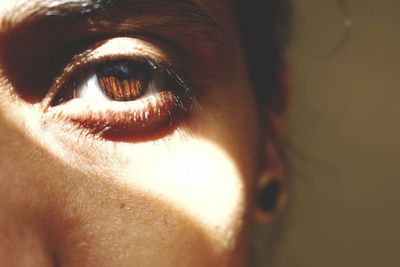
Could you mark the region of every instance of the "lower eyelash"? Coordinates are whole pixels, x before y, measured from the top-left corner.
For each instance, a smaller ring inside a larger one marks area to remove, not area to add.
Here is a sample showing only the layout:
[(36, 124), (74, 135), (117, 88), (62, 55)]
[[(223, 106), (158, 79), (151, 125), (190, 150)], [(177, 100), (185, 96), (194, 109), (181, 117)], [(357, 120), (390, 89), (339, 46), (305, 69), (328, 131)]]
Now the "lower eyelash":
[(64, 121), (75, 125), (79, 130), (83, 130), (93, 135), (99, 136), (106, 139), (120, 140), (148, 135), (161, 129), (170, 128), (184, 115), (187, 110), (183, 100), (169, 92), (161, 92), (155, 96), (129, 103), (114, 103), (114, 108), (109, 108), (95, 107), (90, 103), (83, 103), (80, 100), (72, 101), (63, 105), (64, 107), (62, 110), (58, 107), (51, 108), (48, 113), (52, 115), (53, 119)]

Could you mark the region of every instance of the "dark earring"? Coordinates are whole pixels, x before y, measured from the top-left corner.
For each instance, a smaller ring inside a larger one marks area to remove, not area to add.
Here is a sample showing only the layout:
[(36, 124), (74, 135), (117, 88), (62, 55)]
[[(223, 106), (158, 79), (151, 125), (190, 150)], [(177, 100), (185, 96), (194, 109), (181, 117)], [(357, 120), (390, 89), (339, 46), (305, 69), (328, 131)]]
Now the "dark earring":
[(270, 221), (281, 209), (284, 205), (285, 200), (284, 195), (284, 190), (283, 185), (281, 179), (280, 179), (264, 174), (259, 181), (259, 184), (257, 189), (256, 202), (257, 207), (256, 210), (256, 219), (261, 222)]
[(282, 191), (281, 184), (277, 179), (272, 179), (260, 188), (257, 194), (257, 200), (258, 208), (263, 212), (269, 213), (273, 213), (277, 208), (279, 197)]

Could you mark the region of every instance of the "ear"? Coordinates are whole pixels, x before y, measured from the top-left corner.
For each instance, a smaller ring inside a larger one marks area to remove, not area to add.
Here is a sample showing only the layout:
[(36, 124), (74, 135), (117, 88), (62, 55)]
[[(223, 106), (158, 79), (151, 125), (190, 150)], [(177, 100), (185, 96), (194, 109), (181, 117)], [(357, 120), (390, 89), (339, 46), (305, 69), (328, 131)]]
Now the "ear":
[(274, 219), (284, 208), (286, 204), (288, 196), (287, 191), (287, 179), (286, 156), (284, 145), (286, 137), (287, 129), (288, 97), (292, 86), (291, 78), (286, 68), (280, 74), (277, 97), (272, 100), (276, 102), (272, 105), (266, 105), (265, 109), (261, 111), (263, 115), (263, 124), (267, 126), (264, 127), (263, 138), (264, 148), (263, 153), (264, 161), (261, 167), (257, 183), (256, 196), (256, 208), (255, 215), (257, 222), (268, 222)]

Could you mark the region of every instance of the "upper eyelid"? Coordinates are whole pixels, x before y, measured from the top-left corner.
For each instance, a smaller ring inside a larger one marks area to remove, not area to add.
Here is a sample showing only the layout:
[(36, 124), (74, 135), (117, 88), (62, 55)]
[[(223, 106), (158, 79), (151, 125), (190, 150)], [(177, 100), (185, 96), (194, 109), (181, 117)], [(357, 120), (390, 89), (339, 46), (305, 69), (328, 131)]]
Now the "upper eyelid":
[(117, 37), (105, 41), (99, 42), (94, 46), (79, 54), (74, 56), (69, 64), (64, 69), (60, 75), (56, 78), (52, 86), (43, 100), (41, 106), (44, 111), (49, 107), (55, 96), (62, 88), (75, 74), (78, 70), (83, 71), (82, 69), (111, 60), (123, 59), (150, 62), (170, 68), (175, 69), (182, 69), (183, 64), (176, 52), (170, 49), (156, 45), (146, 40), (133, 37)]

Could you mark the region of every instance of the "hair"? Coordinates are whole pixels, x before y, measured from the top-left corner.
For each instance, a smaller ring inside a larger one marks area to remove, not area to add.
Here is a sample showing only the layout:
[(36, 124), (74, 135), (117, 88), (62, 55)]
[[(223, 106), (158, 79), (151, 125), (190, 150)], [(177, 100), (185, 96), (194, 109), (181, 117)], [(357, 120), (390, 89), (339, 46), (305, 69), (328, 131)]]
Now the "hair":
[(285, 107), (286, 92), (280, 89), (282, 80), (281, 74), (285, 67), (285, 51), (291, 35), (291, 0), (234, 0), (234, 6), (238, 20), (242, 43), (248, 66), (249, 73), (252, 83), (256, 100), (258, 105), (263, 113), (267, 104), (268, 109), (277, 112), (281, 112)]

